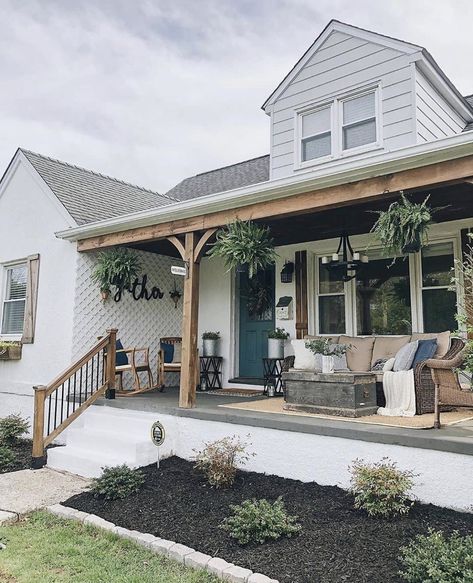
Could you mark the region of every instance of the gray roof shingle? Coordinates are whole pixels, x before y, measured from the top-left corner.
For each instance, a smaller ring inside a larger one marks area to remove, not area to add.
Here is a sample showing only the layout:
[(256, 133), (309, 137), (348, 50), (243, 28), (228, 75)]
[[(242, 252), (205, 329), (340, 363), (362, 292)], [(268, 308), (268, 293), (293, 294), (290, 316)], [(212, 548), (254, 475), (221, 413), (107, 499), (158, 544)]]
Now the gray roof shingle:
[(72, 217), (78, 225), (94, 222), (135, 212), (146, 209), (160, 207), (177, 201), (167, 195), (162, 195), (147, 189), (136, 186), (108, 176), (104, 175), (32, 152), (24, 149), (20, 149), (25, 156)]
[(269, 155), (263, 156), (196, 175), (183, 180), (166, 193), (166, 195), (183, 201), (207, 195), (234, 189), (267, 181), (269, 180)]
[[(464, 96), (466, 101), (473, 107), (473, 93), (472, 95)], [(473, 122), (470, 122), (464, 129), (463, 131), (468, 131), (473, 130)]]

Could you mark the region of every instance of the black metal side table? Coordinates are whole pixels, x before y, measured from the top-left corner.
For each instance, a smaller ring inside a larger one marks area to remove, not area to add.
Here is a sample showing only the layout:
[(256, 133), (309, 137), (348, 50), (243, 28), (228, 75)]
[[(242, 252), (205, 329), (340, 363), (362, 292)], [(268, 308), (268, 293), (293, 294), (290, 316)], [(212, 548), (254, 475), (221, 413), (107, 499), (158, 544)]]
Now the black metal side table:
[(263, 358), (264, 389), (263, 394), (268, 395), (268, 388), (270, 385), (274, 385), (274, 396), (279, 396), (284, 394), (285, 388), (283, 378), (282, 380), (283, 367), (285, 360), (284, 358)]
[(218, 389), (222, 389), (222, 367), (223, 357), (215, 356), (200, 356), (200, 382), (199, 389), (202, 390), (202, 385), (206, 386), (204, 390)]

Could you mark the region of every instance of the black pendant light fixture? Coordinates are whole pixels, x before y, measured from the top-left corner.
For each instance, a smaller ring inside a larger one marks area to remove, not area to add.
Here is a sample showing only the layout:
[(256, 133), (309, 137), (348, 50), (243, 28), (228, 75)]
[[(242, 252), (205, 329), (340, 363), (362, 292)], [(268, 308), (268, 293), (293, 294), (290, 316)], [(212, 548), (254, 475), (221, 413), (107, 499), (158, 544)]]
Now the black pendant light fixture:
[(350, 243), (347, 232), (343, 232), (341, 236), (337, 251), (330, 256), (326, 256), (322, 257), (322, 265), (335, 274), (336, 279), (340, 281), (347, 282), (355, 278), (357, 273), (363, 265), (369, 262), (368, 256), (354, 251)]

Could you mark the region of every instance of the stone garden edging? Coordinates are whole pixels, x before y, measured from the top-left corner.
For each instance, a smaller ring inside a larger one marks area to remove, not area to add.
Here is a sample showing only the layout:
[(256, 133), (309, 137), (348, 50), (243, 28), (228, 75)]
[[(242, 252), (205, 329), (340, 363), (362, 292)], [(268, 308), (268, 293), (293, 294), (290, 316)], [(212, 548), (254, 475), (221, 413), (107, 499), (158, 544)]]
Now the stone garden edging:
[(60, 504), (56, 504), (45, 508), (48, 512), (61, 518), (74, 520), (115, 534), (122, 538), (130, 540), (148, 549), (157, 554), (161, 555), (192, 568), (205, 570), (222, 580), (233, 583), (279, 583), (278, 581), (259, 573), (255, 573), (248, 569), (229, 563), (223, 559), (202, 553), (184, 545), (145, 533), (120, 527), (98, 516), (67, 507)]

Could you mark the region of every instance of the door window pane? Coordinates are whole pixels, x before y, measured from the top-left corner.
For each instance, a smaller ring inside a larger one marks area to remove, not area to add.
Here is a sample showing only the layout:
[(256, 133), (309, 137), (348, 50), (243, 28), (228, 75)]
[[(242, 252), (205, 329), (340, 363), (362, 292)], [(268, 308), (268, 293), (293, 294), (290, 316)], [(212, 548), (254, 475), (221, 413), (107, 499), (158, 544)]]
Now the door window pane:
[(345, 322), (345, 297), (342, 295), (337, 295), (333, 296), (319, 296), (319, 334), (340, 334), (345, 333), (346, 329)]
[(455, 318), (456, 312), (456, 293), (449, 289), (454, 263), (453, 242), (430, 244), (423, 248), (421, 254), (422, 276), (422, 296), (423, 312), (424, 332), (441, 332), (447, 330), (454, 331), (457, 327)]
[(400, 258), (392, 265), (392, 258), (384, 258), (380, 252), (371, 251), (369, 255), (369, 263), (363, 265), (356, 277), (357, 332), (361, 335), (382, 334), (409, 334), (411, 330), (411, 313), (409, 263), (407, 259)]

